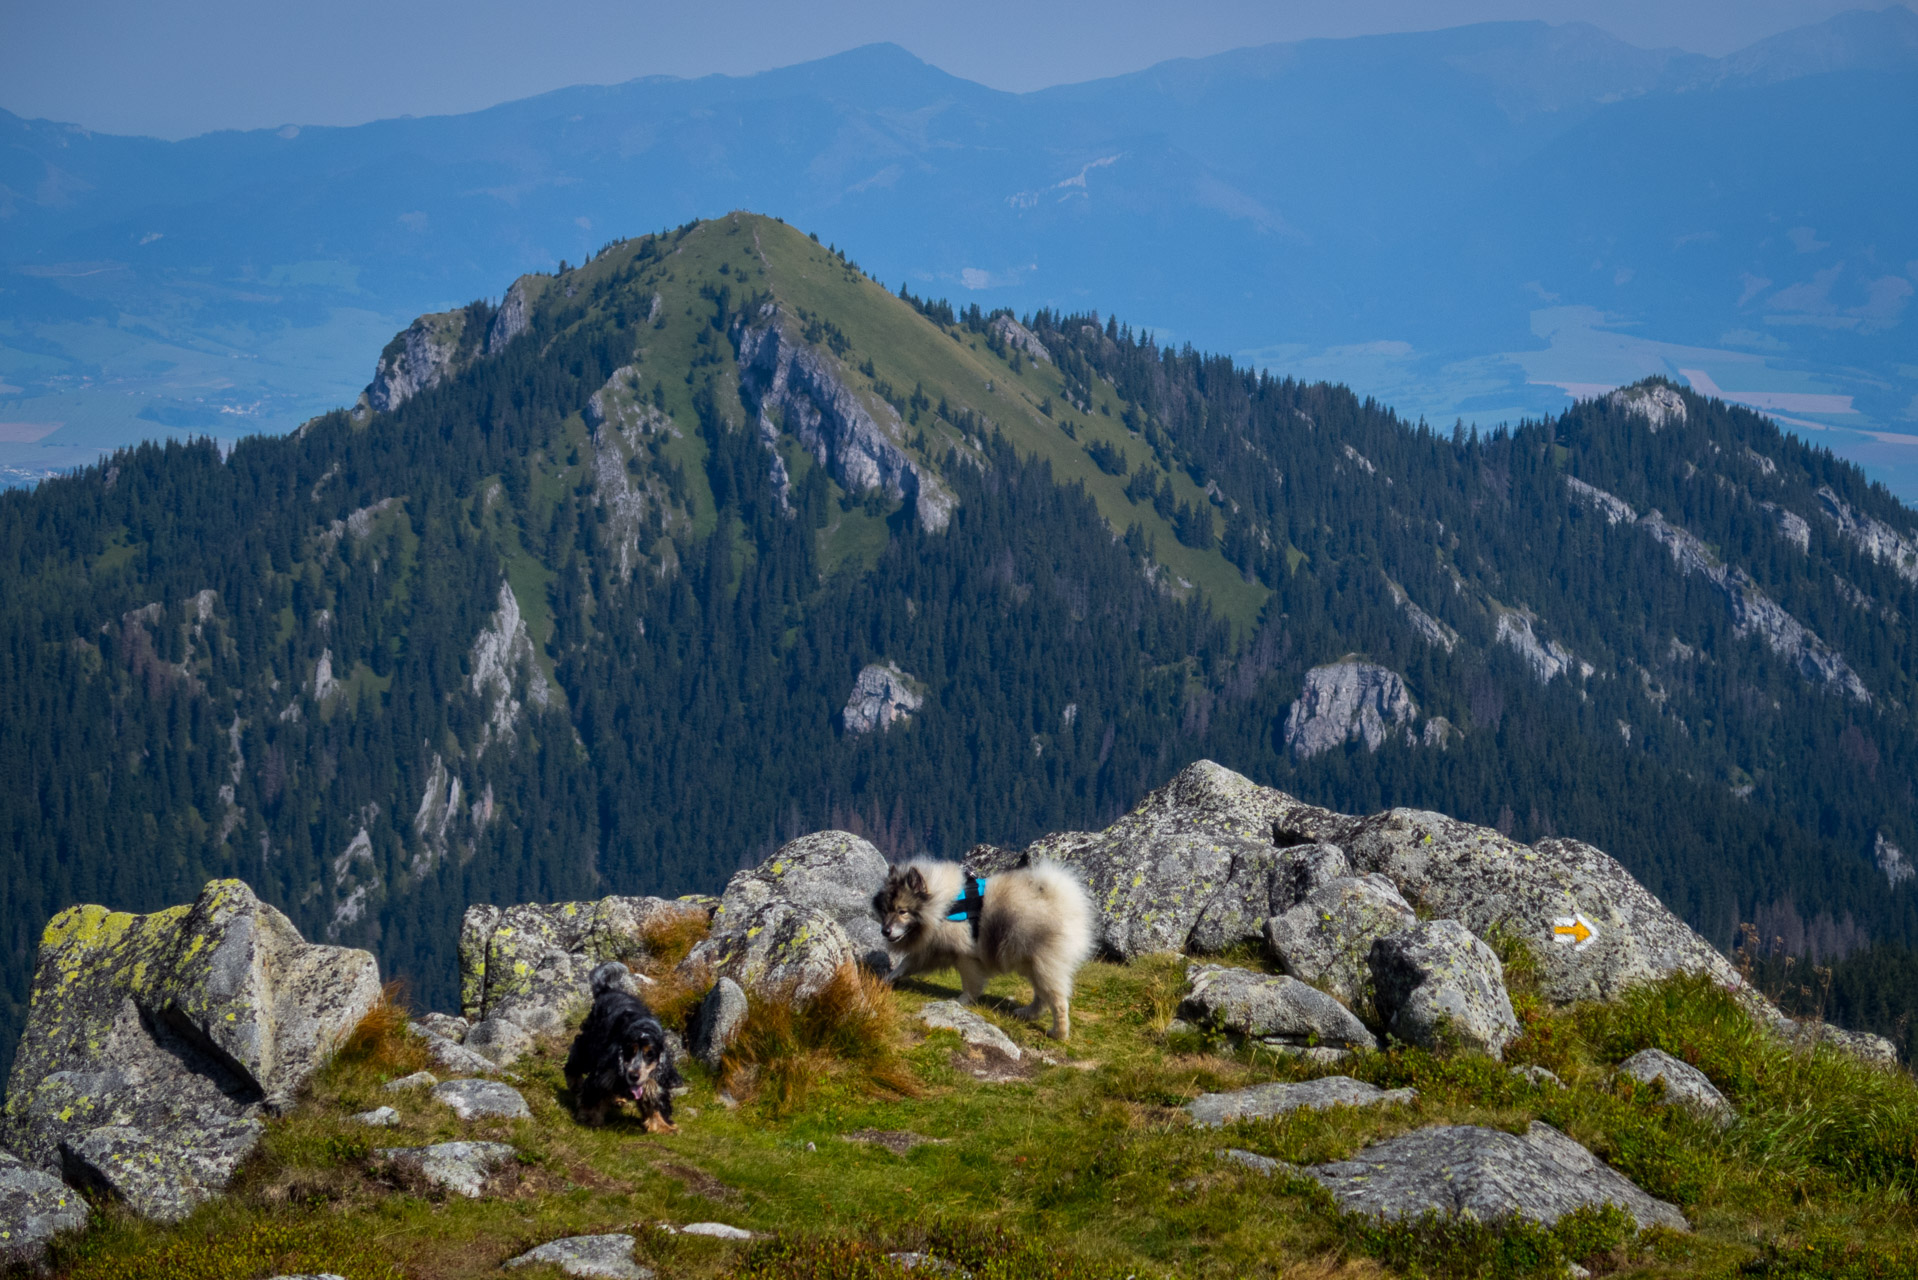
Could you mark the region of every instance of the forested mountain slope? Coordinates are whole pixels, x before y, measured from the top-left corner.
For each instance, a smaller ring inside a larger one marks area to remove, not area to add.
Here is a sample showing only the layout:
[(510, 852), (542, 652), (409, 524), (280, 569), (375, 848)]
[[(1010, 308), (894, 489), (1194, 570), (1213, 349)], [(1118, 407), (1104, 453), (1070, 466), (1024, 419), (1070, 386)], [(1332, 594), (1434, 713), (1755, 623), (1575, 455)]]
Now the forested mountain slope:
[[(143, 911), (187, 898), (211, 875), (240, 875), (313, 936), (370, 946), (424, 1005), (447, 1007), (458, 916), (468, 904), (710, 889), (787, 837), (830, 824), (865, 832), (896, 855), (1102, 824), (1202, 755), (1333, 807), (1431, 806), (1529, 839), (1572, 834), (1601, 846), (1720, 945), (1745, 921), (1820, 959), (1918, 938), (1912, 620), (1918, 611), (1914, 517), (1850, 466), (1784, 437), (1765, 420), (1655, 383), (1490, 437), (1433, 432), (1336, 387), (1272, 380), (1089, 316), (993, 317), (891, 295), (840, 255), (776, 220), (740, 214), (608, 246), (586, 266), (517, 281), (501, 302), (423, 318), (389, 344), (361, 404), (221, 455), (212, 445), (142, 446), (80, 475), (0, 497), (0, 857), (5, 857), (6, 1061), (42, 922), (75, 900)], [(841, 714), (863, 668), (892, 663), (904, 719), (862, 734)]]

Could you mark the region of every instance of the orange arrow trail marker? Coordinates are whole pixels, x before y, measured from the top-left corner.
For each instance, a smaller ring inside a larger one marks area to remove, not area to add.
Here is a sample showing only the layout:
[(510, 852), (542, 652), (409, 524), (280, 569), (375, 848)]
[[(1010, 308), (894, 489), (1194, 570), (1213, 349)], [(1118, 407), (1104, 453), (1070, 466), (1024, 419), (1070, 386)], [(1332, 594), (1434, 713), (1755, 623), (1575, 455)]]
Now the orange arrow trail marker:
[(1582, 951), (1588, 948), (1598, 935), (1598, 929), (1580, 913), (1569, 916), (1556, 918), (1553, 923), (1554, 941), (1560, 945), (1571, 945), (1575, 951)]

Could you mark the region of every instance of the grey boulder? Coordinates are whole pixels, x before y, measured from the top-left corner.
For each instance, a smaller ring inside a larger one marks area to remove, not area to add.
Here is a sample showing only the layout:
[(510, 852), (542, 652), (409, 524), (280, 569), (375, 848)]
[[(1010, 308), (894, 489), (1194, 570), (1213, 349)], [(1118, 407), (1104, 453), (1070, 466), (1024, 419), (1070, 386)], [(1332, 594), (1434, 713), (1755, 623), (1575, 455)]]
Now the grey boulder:
[(590, 1002), (589, 977), (594, 968), (612, 959), (636, 964), (651, 957), (646, 933), (656, 926), (704, 909), (693, 905), (651, 897), (612, 897), (594, 901), (522, 905), (506, 908), (478, 905), (466, 909), (459, 942), (462, 1014), (471, 1024), (494, 1018), (514, 1022), (533, 1035), (557, 1033)]
[(1374, 942), (1369, 959), (1377, 1008), (1387, 1030), (1402, 1040), (1435, 1050), (1464, 1048), (1502, 1057), (1503, 1048), (1520, 1033), (1503, 981), (1502, 966), (1493, 950), (1455, 920), (1425, 921)]
[(497, 1067), (509, 1067), (534, 1046), (534, 1034), (516, 1021), (502, 1014), (483, 1019), (469, 1029), (459, 1047), (482, 1058)]
[(368, 952), (306, 943), (288, 919), (236, 879), (210, 882), (193, 903), (146, 915), (112, 912), (97, 906), (75, 906), (53, 917), (42, 937), (28, 1017), (9, 1080), (3, 1140), (28, 1166), (103, 1189), (148, 1215), (174, 1219), (224, 1187), (233, 1170), (258, 1139), (259, 1117), (285, 1107), (380, 998), (378, 966)]
[(1350, 1049), (1376, 1047), (1376, 1038), (1353, 1013), (1333, 997), (1293, 977), (1196, 962), (1187, 968), (1187, 992), (1179, 1009), (1182, 1017), (1216, 1032), (1298, 1046)]
[(1344, 1076), (1334, 1076), (1298, 1083), (1273, 1082), (1226, 1093), (1206, 1093), (1184, 1107), (1196, 1125), (1210, 1128), (1241, 1120), (1269, 1118), (1302, 1109), (1321, 1110), (1339, 1106), (1359, 1107), (1412, 1102), (1417, 1092), (1409, 1088), (1388, 1091)]
[(477, 1198), (483, 1193), (488, 1177), (516, 1154), (510, 1145), (491, 1142), (449, 1142), (420, 1147), (378, 1149), (375, 1155), (402, 1169), (415, 1173), (429, 1183), (468, 1198)]
[(1344, 1211), (1394, 1219), (1416, 1218), (1428, 1212), (1494, 1222), (1517, 1216), (1550, 1225), (1576, 1209), (1614, 1204), (1633, 1215), (1641, 1229), (1659, 1226), (1682, 1231), (1690, 1228), (1677, 1208), (1653, 1197), (1598, 1160), (1581, 1145), (1547, 1124), (1535, 1120), (1523, 1137), (1479, 1126), (1433, 1126), (1368, 1146), (1350, 1160), (1300, 1168), (1297, 1172), (1326, 1186)]
[(745, 990), (777, 999), (804, 1000), (824, 989), (842, 970), (858, 965), (859, 955), (854, 943), (830, 914), (777, 899), (742, 915), (715, 916), (715, 931), (693, 949), (681, 970), (731, 979)]
[(632, 1261), (634, 1237), (624, 1234), (605, 1234), (564, 1238), (544, 1244), (508, 1260), (503, 1266), (510, 1269), (533, 1265), (550, 1265), (558, 1268), (567, 1275), (602, 1280), (652, 1280), (655, 1272)]
[(735, 1038), (747, 1015), (748, 1003), (745, 992), (732, 978), (722, 976), (715, 981), (699, 1008), (693, 1034), (692, 1055), (712, 1070), (718, 1071), (725, 1051)]
[(0, 1150), (0, 1267), (39, 1263), (52, 1239), (58, 1234), (85, 1226), (89, 1212), (86, 1200), (58, 1179), (40, 1170), (31, 1169), (11, 1154)]
[[(872, 843), (844, 831), (824, 831), (802, 836), (783, 845), (757, 867), (734, 874), (713, 913), (710, 935), (688, 958), (688, 964), (709, 964), (717, 973), (726, 967), (720, 956), (734, 956), (746, 948), (744, 934), (771, 921), (803, 922), (820, 916), (831, 924), (829, 944), (855, 961), (863, 961), (883, 971), (890, 966), (884, 939), (871, 903), (890, 871), (885, 858)], [(836, 955), (830, 961), (835, 968), (843, 959)]]
[(438, 1084), (432, 1090), (432, 1097), (453, 1110), (460, 1119), (494, 1118), (527, 1119), (532, 1115), (522, 1095), (506, 1084), (484, 1079), (455, 1079)]
[(1295, 907), (1264, 922), (1263, 934), (1267, 953), (1288, 974), (1320, 986), (1348, 1004), (1360, 1000), (1371, 988), (1369, 957), (1375, 941), (1416, 924), (1416, 914), (1388, 879), (1380, 875), (1331, 879), (1311, 889)]
[(1731, 1104), (1703, 1072), (1670, 1054), (1658, 1049), (1644, 1049), (1619, 1064), (1618, 1073), (1645, 1084), (1662, 1083), (1668, 1104), (1683, 1106), (1722, 1125), (1728, 1125), (1736, 1119), (1736, 1113)]

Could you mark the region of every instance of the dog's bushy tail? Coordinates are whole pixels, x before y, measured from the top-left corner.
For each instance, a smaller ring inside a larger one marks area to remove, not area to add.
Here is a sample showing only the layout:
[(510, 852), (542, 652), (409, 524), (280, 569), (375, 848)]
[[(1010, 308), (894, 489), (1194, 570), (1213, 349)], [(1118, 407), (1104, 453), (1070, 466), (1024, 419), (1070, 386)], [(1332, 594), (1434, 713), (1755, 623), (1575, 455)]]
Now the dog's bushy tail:
[(609, 991), (620, 991), (630, 995), (638, 995), (637, 985), (633, 975), (626, 965), (618, 961), (607, 961), (596, 967), (590, 974), (589, 983), (591, 993), (594, 999)]
[(1067, 966), (1068, 971), (1075, 970), (1091, 957), (1095, 945), (1093, 911), (1089, 894), (1076, 873), (1061, 864), (1047, 860), (1036, 860), (1025, 870), (1035, 893), (1051, 902), (1056, 931), (1055, 957)]

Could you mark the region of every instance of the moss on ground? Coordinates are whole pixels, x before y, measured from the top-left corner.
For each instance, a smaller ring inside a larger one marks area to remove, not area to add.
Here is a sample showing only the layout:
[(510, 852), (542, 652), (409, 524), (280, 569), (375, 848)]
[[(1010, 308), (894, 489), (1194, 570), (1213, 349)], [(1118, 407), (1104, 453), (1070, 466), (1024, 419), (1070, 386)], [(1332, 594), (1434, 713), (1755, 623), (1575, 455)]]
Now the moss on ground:
[[(1638, 990), (1616, 1004), (1554, 1010), (1519, 995), (1526, 1033), (1508, 1059), (1551, 1066), (1569, 1088), (1538, 1088), (1483, 1057), (1441, 1058), (1403, 1046), (1351, 1062), (1344, 1071), (1374, 1083), (1420, 1090), (1409, 1106), (1303, 1113), (1206, 1132), (1189, 1127), (1179, 1107), (1200, 1092), (1331, 1073), (1295, 1060), (1167, 1032), (1182, 965), (1170, 958), (1084, 970), (1071, 1045), (1062, 1049), (1010, 1014), (1025, 992), (1014, 978), (993, 983), (983, 1012), (1030, 1052), (1018, 1079), (986, 1084), (952, 1033), (923, 1033), (911, 1012), (957, 991), (951, 974), (905, 983), (864, 1028), (892, 1042), (877, 1053), (835, 1042), (834, 1027), (806, 1023), (760, 1029), (761, 1086), (734, 1110), (720, 1102), (718, 1081), (690, 1062), (677, 1135), (646, 1135), (631, 1118), (595, 1130), (576, 1125), (564, 1105), (563, 1041), (550, 1041), (517, 1067), (531, 1120), (461, 1122), (421, 1090), (389, 1095), (381, 1085), (418, 1067), (418, 1049), (393, 1018), (365, 1033), (270, 1130), (229, 1196), (170, 1228), (140, 1222), (107, 1205), (86, 1232), (55, 1250), (55, 1274), (75, 1280), (266, 1276), (297, 1271), (436, 1280), (497, 1275), (501, 1261), (558, 1236), (613, 1231), (635, 1234), (640, 1260), (667, 1277), (902, 1276), (888, 1253), (927, 1250), (984, 1277), (1558, 1275), (1574, 1260), (1595, 1273), (1637, 1276), (1918, 1276), (1918, 1083), (1824, 1051), (1792, 1052), (1759, 1034), (1734, 1001), (1707, 984), (1679, 979)], [(1560, 1126), (1656, 1194), (1679, 1203), (1697, 1231), (1633, 1235), (1615, 1214), (1582, 1214), (1555, 1229), (1432, 1221), (1390, 1225), (1342, 1217), (1316, 1185), (1260, 1175), (1217, 1158), (1231, 1146), (1302, 1164), (1349, 1156), (1369, 1142), (1433, 1123), (1479, 1123), (1520, 1131), (1534, 1118)], [(371, 1149), (462, 1138), (509, 1141), (521, 1156), (480, 1202), (428, 1193), (383, 1174)], [(1650, 1045), (1695, 1061), (1724, 1086), (1741, 1119), (1724, 1131), (1661, 1104), (1657, 1090), (1614, 1082), (1611, 1066)], [(663, 1233), (653, 1224), (719, 1220), (769, 1235), (749, 1245)], [(402, 1113), (397, 1129), (368, 1130), (347, 1117), (385, 1103)]]

